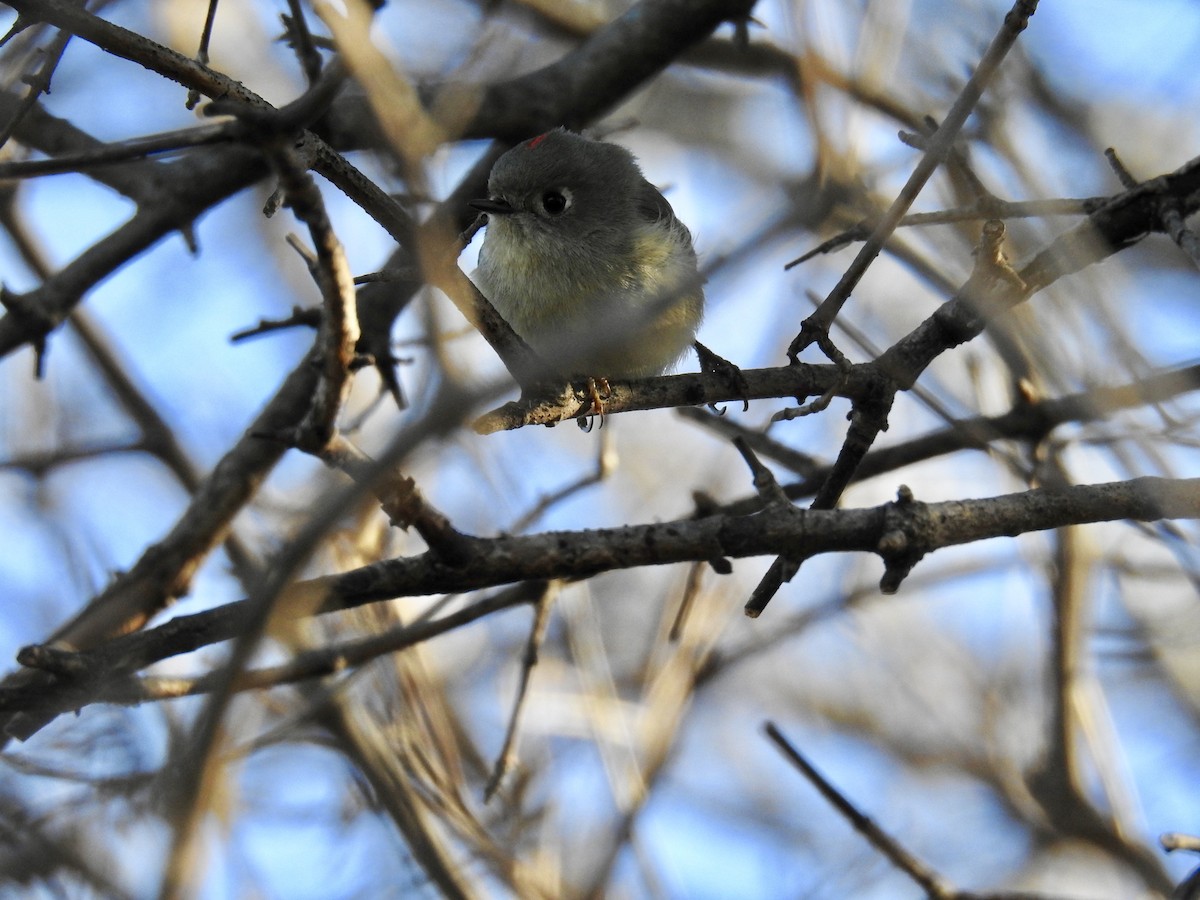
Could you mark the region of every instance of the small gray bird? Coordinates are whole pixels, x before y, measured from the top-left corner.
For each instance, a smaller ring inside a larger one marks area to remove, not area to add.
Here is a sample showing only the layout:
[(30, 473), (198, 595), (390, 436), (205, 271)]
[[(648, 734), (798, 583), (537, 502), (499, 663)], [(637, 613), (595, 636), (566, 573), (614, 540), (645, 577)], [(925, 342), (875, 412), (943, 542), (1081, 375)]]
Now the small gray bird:
[(474, 278), (482, 293), (555, 375), (636, 378), (661, 374), (678, 362), (693, 341), (703, 313), (703, 289), (690, 234), (661, 193), (645, 179), (633, 155), (624, 148), (559, 129), (519, 144), (498, 159), (489, 177), (489, 199), (472, 201), (471, 206), (488, 214), (487, 229)]

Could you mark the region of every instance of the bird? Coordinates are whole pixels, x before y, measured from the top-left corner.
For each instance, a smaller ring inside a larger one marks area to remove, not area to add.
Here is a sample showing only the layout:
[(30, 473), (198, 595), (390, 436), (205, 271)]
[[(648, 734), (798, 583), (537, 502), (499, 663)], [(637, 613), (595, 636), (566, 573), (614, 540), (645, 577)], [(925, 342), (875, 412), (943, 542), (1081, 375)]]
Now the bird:
[(704, 290), (691, 235), (660, 191), (645, 178), (632, 152), (616, 144), (593, 139), (559, 128), (524, 141), (500, 156), (489, 173), (488, 197), (469, 204), (487, 216), (486, 230), (473, 280), (503, 318), (536, 354), (547, 377), (589, 377), (597, 380), (641, 378), (663, 374), (677, 364), (693, 342), (703, 316)]

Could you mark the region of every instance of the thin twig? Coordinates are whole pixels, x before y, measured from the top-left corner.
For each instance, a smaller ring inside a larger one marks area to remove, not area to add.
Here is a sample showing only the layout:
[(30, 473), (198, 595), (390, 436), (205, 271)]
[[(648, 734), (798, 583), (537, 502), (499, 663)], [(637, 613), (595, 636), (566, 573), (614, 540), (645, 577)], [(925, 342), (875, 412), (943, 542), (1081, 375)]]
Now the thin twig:
[[(996, 199), (962, 208), (904, 215), (897, 224), (897, 228), (923, 227), (998, 219), (1002, 220), (1039, 217), (1089, 215), (1109, 200), (1104, 196), (1078, 199), (1067, 198), (1023, 201), (1004, 201)], [(816, 246), (811, 250), (785, 264), (785, 270), (789, 270), (817, 256), (830, 253), (849, 245), (869, 238), (875, 226), (872, 220), (865, 220)]]
[(914, 171), (838, 283), (814, 313), (805, 320), (801, 330), (788, 349), (788, 357), (795, 364), (799, 353), (822, 333), (827, 333), (840, 310), (926, 183), (951, 151), (961, 128), (981, 97), (986, 86), (1036, 10), (1037, 0), (1018, 0), (1005, 17), (1003, 24), (935, 134), (930, 138), (928, 147)]
[(483, 792), (484, 803), (489, 802), (495, 794), (504, 778), (516, 763), (515, 748), (521, 716), (527, 697), (533, 669), (537, 663), (540, 648), (544, 640), (554, 599), (560, 586), (554, 583), (540, 583), (540, 596), (534, 604), (534, 618), (521, 662), (521, 668), (517, 690), (501, 747)]
[(68, 30), (60, 30), (43, 52), (43, 61), (37, 72), (28, 76), (24, 79), (29, 89), (21, 99), (19, 106), (0, 131), (0, 146), (6, 145), (11, 138), (25, 116), (29, 114), (37, 104), (40, 97), (50, 92), (51, 79), (60, 62), (72, 35)]
[(765, 733), (784, 755), (835, 809), (884, 856), (909, 877), (931, 898), (952, 898), (956, 892), (945, 880), (910, 853), (871, 819), (860, 811), (825, 778), (812, 765), (780, 731), (773, 722), (767, 721), (764, 726)]

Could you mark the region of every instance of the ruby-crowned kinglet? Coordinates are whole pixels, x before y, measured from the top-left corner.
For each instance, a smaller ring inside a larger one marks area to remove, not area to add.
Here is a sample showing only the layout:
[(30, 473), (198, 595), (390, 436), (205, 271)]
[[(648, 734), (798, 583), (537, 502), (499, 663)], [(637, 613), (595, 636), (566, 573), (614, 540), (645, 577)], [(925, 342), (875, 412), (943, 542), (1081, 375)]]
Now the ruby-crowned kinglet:
[(489, 176), (489, 199), (470, 202), (489, 217), (475, 278), (480, 290), (554, 375), (630, 378), (658, 375), (678, 362), (693, 340), (702, 316), (704, 295), (690, 234), (660, 192), (644, 178), (632, 154), (624, 148), (559, 129), (523, 142), (500, 157)]

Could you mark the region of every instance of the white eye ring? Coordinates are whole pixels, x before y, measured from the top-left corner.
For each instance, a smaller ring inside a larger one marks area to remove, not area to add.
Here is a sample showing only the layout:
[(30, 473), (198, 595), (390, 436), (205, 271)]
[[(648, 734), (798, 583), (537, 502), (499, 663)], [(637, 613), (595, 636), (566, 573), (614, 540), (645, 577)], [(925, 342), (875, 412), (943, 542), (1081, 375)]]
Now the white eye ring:
[(565, 213), (573, 204), (573, 195), (567, 187), (544, 191), (539, 200), (540, 211), (551, 217), (556, 217)]

